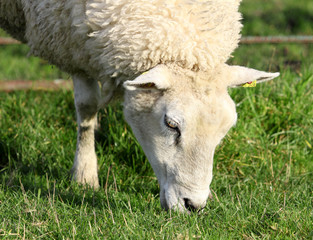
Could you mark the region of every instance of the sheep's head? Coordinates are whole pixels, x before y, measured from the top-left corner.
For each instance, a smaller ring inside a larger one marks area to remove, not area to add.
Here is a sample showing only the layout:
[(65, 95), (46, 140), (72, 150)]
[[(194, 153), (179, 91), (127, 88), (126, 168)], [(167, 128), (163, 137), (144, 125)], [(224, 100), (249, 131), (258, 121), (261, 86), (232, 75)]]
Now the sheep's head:
[(205, 206), (206, 201), (210, 194), (210, 184), (212, 179), (213, 157), (215, 148), (231, 127), (235, 124), (237, 117), (235, 106), (227, 91), (227, 87), (240, 85), (253, 81), (266, 81), (278, 76), (278, 73), (268, 73), (242, 67), (223, 65), (213, 73), (203, 72), (193, 73), (176, 68), (160, 65), (131, 81), (126, 81), (124, 85), (126, 89), (124, 107), (125, 116), (154, 170), (159, 182), (161, 203), (162, 207), (166, 209), (177, 209), (181, 211), (199, 209)]

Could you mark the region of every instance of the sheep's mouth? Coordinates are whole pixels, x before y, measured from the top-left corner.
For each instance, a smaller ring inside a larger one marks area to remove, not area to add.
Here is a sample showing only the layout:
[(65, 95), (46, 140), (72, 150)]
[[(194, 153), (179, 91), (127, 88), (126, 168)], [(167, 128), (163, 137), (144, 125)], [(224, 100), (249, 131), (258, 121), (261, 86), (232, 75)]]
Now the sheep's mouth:
[(184, 204), (185, 209), (190, 213), (199, 213), (203, 212), (203, 211), (205, 207), (205, 206), (198, 208), (192, 205), (191, 201), (187, 198), (183, 198)]

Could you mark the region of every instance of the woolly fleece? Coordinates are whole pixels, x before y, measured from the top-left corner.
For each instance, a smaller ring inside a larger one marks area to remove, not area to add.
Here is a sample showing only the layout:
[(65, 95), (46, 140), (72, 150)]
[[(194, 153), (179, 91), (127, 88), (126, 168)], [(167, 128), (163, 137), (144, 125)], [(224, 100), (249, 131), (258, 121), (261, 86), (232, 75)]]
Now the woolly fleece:
[(21, 2), (19, 1), (5, 0), (1, 0), (0, 3), (0, 28), (2, 28), (8, 32), (15, 38), (23, 42), (25, 42), (24, 33), (25, 35), (25, 22), (24, 15)]
[[(25, 33), (25, 38), (31, 48), (31, 54), (44, 58), (64, 70), (74, 74), (81, 74), (104, 82), (110, 77), (117, 79), (128, 79), (148, 70), (159, 64), (169, 65), (174, 63), (180, 67), (194, 71), (209, 71), (227, 60), (239, 43), (241, 25), (240, 20), (241, 16), (237, 9), (241, 0), (166, 0), (69, 0), (65, 1), (53, 0), (0, 0), (0, 20), (8, 19), (0, 25), (10, 33), (16, 33), (16, 27)], [(13, 16), (14, 20), (9, 16)]]

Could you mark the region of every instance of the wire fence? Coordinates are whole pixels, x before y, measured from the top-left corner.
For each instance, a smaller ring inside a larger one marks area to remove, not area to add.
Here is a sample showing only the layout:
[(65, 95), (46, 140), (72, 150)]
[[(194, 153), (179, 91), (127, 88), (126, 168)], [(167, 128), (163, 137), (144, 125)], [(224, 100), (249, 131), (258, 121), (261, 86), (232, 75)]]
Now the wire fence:
[[(44, 80), (33, 82), (29, 81), (25, 81), (15, 80), (17, 81), (1, 82), (0, 80), (0, 91), (4, 91), (8, 92), (18, 90), (24, 90), (28, 89), (37, 90), (53, 90), (64, 89), (68, 90), (72, 89), (72, 85), (71, 81), (66, 80), (44, 81)], [(289, 43), (302, 44), (313, 44), (313, 36), (243, 36), (240, 41), (241, 44), (285, 44)], [(12, 38), (6, 38), (0, 37), (0, 45), (11, 45), (22, 44), (22, 43)]]
[(268, 43), (272, 44), (277, 43), (275, 44), (284, 43), (291, 43), (306, 44), (313, 43), (313, 36), (243, 36), (240, 42), (243, 44), (249, 44)]
[[(289, 43), (308, 44), (313, 43), (313, 36), (243, 36), (240, 41), (241, 44), (263, 44), (268, 43), (272, 44)], [(21, 44), (21, 42), (11, 38), (1, 38), (0, 36), (0, 45), (6, 45)]]
[(66, 90), (70, 90), (74, 88), (73, 87), (72, 81), (68, 80), (59, 79), (55, 80), (39, 80), (35, 81), (25, 80), (16, 80), (4, 81), (0, 81), (0, 92), (10, 92), (20, 90), (30, 90), (41, 91), (39, 90), (46, 91)]
[(0, 37), (0, 45), (10, 45), (17, 44), (21, 44), (20, 42), (12, 38), (6, 38), (2, 37), (1, 39)]

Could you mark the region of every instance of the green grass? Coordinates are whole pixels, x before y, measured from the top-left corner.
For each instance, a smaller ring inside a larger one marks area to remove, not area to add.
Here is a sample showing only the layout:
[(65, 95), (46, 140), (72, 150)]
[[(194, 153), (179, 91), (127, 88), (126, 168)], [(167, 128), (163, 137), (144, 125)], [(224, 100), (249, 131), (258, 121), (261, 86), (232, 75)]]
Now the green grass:
[[(103, 110), (99, 116), (101, 128), (96, 137), (101, 189), (97, 192), (82, 188), (70, 182), (69, 173), (72, 164), (76, 142), (76, 125), (72, 91), (49, 92), (39, 91), (21, 91), (9, 93), (0, 92), (0, 239), (189, 239), (313, 239), (313, 106), (313, 82), (312, 45), (298, 45), (294, 44), (270, 45), (258, 45), (242, 46), (237, 50), (230, 62), (266, 70), (281, 71), (279, 79), (248, 89), (233, 89), (229, 91), (237, 104), (238, 122), (218, 148), (214, 160), (214, 178), (211, 186), (215, 194), (202, 213), (189, 215), (162, 211), (159, 201), (159, 190), (155, 176), (141, 149), (123, 119), (120, 103), (112, 105)], [(242, 10), (248, 18), (243, 31), (245, 35), (285, 34), (285, 30), (274, 26), (288, 26), (290, 14), (284, 14), (285, 10), (296, 6), (291, 0), (259, 1), (243, 0)], [(5, 46), (0, 49), (0, 69), (1, 79), (50, 79), (59, 78), (60, 71), (35, 58), (27, 59), (20, 57), (28, 51), (26, 46)], [(290, 25), (288, 34), (313, 34), (312, 24), (304, 19), (302, 24)], [(300, 14), (299, 20), (308, 16), (312, 7), (311, 1), (297, 0), (297, 7), (308, 14)], [(15, 62), (14, 71), (6, 71), (7, 65), (2, 56)], [(266, 18), (267, 14), (274, 19)]]
[[(57, 68), (49, 64), (45, 61), (41, 59), (31, 56), (28, 57), (29, 47), (25, 45), (0, 45), (0, 81), (21, 80), (43, 80), (68, 79), (69, 75), (61, 71)], [(4, 31), (0, 29), (0, 37), (9, 37)]]
[(17, 45), (11, 45), (9, 46), (0, 46), (0, 77), (1, 81), (16, 80), (34, 80), (45, 79), (49, 80), (60, 79), (65, 79), (69, 78), (68, 75), (62, 72), (55, 67), (50, 65), (45, 61), (42, 60), (35, 57), (26, 57), (30, 49), (25, 45), (21, 46)]

